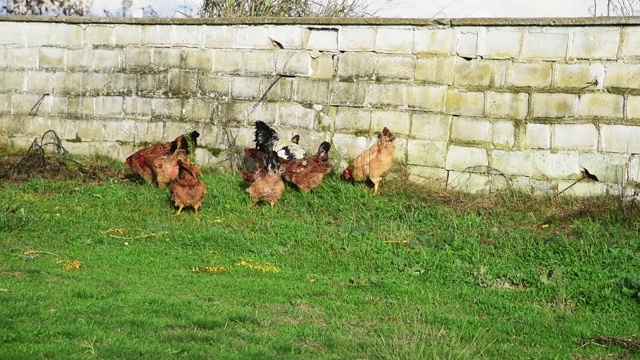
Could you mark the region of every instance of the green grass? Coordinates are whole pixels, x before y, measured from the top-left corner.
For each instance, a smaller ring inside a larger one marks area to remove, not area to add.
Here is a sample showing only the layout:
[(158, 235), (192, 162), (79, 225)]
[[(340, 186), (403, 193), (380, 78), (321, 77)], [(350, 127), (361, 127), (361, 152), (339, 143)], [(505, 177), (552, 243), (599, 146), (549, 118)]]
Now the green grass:
[[(535, 199), (520, 195), (478, 197), (436, 193), (413, 187), (383, 187), (380, 196), (372, 196), (368, 189), (329, 178), (309, 195), (288, 188), (277, 206), (249, 210), (250, 201), (238, 175), (204, 172), (209, 191), (198, 222), (190, 210), (176, 217), (167, 192), (115, 179), (98, 184), (63, 181), (51, 182), (35, 179), (19, 184), (3, 184), (0, 194), (0, 359), (168, 358), (247, 359), (435, 359), (600, 358), (633, 356), (616, 346), (583, 345), (584, 340), (600, 335), (630, 337), (640, 334), (640, 245), (636, 220), (621, 215), (612, 199)], [(75, 259), (82, 264), (76, 271), (64, 267)], [(267, 271), (240, 265), (260, 263)], [(217, 271), (193, 271), (218, 266)]]

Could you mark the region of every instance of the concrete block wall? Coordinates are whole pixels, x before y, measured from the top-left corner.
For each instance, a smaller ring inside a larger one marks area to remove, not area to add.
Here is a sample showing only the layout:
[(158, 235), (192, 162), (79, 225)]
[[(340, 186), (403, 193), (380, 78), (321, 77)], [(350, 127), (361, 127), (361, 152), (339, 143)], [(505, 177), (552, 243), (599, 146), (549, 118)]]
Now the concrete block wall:
[(0, 17), (0, 141), (26, 147), (47, 129), (56, 130), (70, 151), (85, 153), (99, 151), (122, 159), (146, 144), (173, 139), (176, 135), (196, 128), (202, 135), (199, 162), (215, 166), (230, 145), (251, 146), (253, 122), (261, 119), (273, 125), (285, 138), (300, 133), (301, 143), (312, 153), (322, 140), (332, 141), (336, 170), (376, 140), (376, 134), (386, 125), (397, 134), (397, 160), (408, 165), (412, 180), (438, 182), (463, 191), (487, 191), (509, 185), (536, 192), (560, 190), (580, 178), (583, 167), (600, 178), (600, 183), (583, 181), (568, 192), (584, 196), (617, 190), (618, 183), (639, 178), (634, 172), (640, 159), (640, 24), (618, 19), (520, 19), (427, 21), (376, 19), (355, 20), (336, 19), (180, 20), (54, 19), (38, 17)]

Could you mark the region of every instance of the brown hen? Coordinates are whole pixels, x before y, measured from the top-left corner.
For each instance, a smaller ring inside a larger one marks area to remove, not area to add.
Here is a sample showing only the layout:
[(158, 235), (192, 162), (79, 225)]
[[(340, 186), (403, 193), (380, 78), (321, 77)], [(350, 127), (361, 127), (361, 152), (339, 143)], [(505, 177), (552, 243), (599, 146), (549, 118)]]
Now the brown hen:
[(393, 165), (394, 159), (395, 145), (393, 142), (396, 138), (386, 126), (382, 132), (378, 141), (367, 150), (362, 153), (355, 158), (353, 165), (348, 167), (343, 172), (344, 179), (351, 179), (355, 181), (363, 181), (370, 180), (373, 184), (374, 190), (374, 194), (378, 193), (380, 181), (385, 174), (390, 170)]
[(269, 202), (272, 207), (278, 202), (284, 191), (285, 187), (280, 171), (279, 157), (275, 151), (271, 151), (267, 157), (266, 166), (255, 171), (252, 175), (252, 179), (253, 181), (247, 191), (250, 195), (254, 207), (262, 200)]
[(329, 161), (328, 153), (331, 147), (330, 143), (325, 141), (320, 145), (316, 154), (299, 159), (290, 160), (280, 159), (280, 163), (282, 172), (282, 177), (287, 181), (296, 185), (301, 192), (308, 192), (315, 188), (322, 182), (324, 175), (328, 174), (331, 170), (331, 165)]
[(189, 161), (185, 150), (179, 149), (175, 153), (168, 155), (164, 155), (154, 158), (151, 167), (156, 181), (160, 189), (165, 189), (173, 179), (177, 177), (179, 172), (179, 168), (178, 161), (185, 163)]
[(198, 219), (198, 210), (201, 206), (205, 195), (207, 192), (207, 187), (199, 178), (201, 174), (200, 169), (196, 166), (177, 158), (178, 174), (170, 183), (169, 186), (172, 200), (178, 208), (176, 215), (180, 215), (184, 207), (193, 207), (195, 210), (195, 215)]

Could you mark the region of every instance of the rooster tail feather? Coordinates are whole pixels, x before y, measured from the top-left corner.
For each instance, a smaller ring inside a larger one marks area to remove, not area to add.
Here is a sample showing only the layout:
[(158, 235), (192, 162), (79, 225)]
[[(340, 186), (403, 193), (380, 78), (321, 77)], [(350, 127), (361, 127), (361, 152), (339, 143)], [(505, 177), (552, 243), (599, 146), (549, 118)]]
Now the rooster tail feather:
[(255, 121), (255, 130), (254, 134), (255, 136), (254, 141), (256, 144), (256, 148), (262, 151), (267, 153), (273, 150), (273, 146), (279, 139), (275, 130), (270, 127), (262, 121)]

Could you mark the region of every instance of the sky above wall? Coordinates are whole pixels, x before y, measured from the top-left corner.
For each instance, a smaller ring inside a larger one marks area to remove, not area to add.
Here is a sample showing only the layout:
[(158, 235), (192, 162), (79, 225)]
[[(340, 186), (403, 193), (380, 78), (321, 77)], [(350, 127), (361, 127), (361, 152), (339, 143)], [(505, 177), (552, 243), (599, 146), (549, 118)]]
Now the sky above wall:
[[(385, 17), (414, 18), (433, 18), (506, 17), (582, 17), (591, 16), (589, 11), (594, 5), (594, 0), (360, 0), (373, 2), (378, 9), (378, 16)], [(151, 5), (161, 17), (184, 17), (180, 12), (194, 15), (201, 0), (133, 0), (133, 11)], [(121, 7), (121, 1), (107, 0), (95, 0), (92, 9), (92, 13), (97, 16), (104, 16), (104, 9), (116, 14)], [(606, 0), (595, 0), (597, 4), (597, 12), (601, 15), (606, 8)]]

